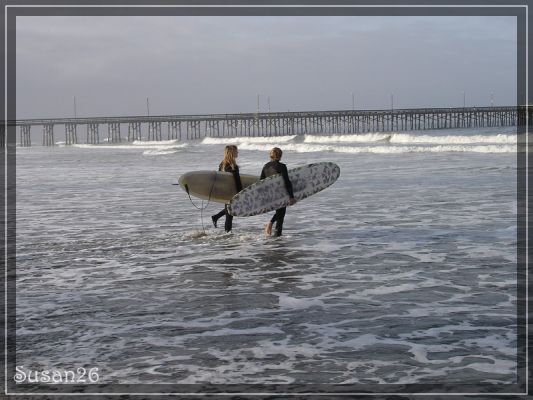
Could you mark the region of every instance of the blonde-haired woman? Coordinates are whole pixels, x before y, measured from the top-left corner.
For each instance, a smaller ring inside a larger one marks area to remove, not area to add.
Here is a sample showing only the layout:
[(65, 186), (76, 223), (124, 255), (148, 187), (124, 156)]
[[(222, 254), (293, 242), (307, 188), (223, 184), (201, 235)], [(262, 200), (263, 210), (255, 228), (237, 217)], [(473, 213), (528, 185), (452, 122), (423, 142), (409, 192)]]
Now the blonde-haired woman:
[[(219, 166), (219, 171), (231, 172), (234, 178), (237, 192), (242, 191), (242, 185), (239, 172), (239, 168), (236, 162), (238, 155), (238, 151), (237, 146), (233, 145), (229, 145), (225, 147), (224, 153), (224, 157), (222, 161)], [(229, 233), (232, 229), (232, 224), (233, 216), (227, 212), (227, 204), (223, 210), (216, 214), (211, 217), (213, 224), (216, 229), (217, 225), (218, 219), (225, 215), (225, 231)]]
[[(280, 162), (282, 155), (282, 149), (275, 147), (270, 150), (270, 157), (271, 161), (264, 165), (262, 170), (260, 179), (264, 179), (269, 176), (277, 174), (281, 174), (283, 178), (287, 192), (290, 199), (289, 205), (293, 205), (296, 201), (294, 197), (292, 184), (289, 178), (287, 168), (285, 164)], [(273, 223), (276, 222), (275, 236), (281, 236), (282, 232), (283, 224), (286, 211), (286, 207), (281, 208), (276, 210), (274, 215), (265, 227), (265, 234), (269, 236), (272, 234)]]

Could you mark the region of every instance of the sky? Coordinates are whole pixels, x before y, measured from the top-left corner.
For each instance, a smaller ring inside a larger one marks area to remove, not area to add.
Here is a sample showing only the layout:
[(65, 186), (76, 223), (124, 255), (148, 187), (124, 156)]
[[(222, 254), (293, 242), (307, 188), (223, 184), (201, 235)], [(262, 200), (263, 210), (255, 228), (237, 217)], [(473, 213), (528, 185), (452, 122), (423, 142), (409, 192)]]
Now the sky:
[(52, 16), (18, 16), (16, 22), (17, 119), (74, 117), (75, 110), (78, 117), (196, 114), (255, 112), (259, 103), (260, 112), (275, 111), (297, 111), (396, 108), (441, 107), (483, 106), (516, 104), (517, 82), (517, 17), (485, 16), (435, 16), (431, 17), (391, 16), (290, 16), (154, 16), (150, 17)]

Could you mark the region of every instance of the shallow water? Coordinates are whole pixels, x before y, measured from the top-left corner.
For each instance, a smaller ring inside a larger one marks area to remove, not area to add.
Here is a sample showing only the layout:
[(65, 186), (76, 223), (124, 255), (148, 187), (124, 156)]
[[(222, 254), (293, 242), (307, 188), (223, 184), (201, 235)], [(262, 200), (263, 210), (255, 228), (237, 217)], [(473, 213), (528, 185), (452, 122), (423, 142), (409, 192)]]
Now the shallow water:
[(210, 215), (218, 212), (222, 205), (193, 200), (203, 211), (196, 210), (183, 190), (172, 185), (183, 172), (216, 168), (226, 139), (211, 139), (186, 145), (174, 142), (113, 145), (17, 149), (17, 364), (36, 370), (51, 368), (98, 367), (102, 383), (436, 383), (514, 383), (516, 369), (516, 163), (512, 133), (494, 130), (422, 132), (419, 140), (396, 136), (397, 143), (381, 142), (383, 133), (364, 142), (317, 138), (239, 138), (241, 173), (259, 174), (270, 147), (279, 143), (289, 168), (316, 161), (333, 161), (341, 167), (341, 176), (333, 186), (287, 209), (283, 238), (264, 238), (262, 230), (270, 215), (234, 219), (234, 232), (229, 234), (210, 226)]

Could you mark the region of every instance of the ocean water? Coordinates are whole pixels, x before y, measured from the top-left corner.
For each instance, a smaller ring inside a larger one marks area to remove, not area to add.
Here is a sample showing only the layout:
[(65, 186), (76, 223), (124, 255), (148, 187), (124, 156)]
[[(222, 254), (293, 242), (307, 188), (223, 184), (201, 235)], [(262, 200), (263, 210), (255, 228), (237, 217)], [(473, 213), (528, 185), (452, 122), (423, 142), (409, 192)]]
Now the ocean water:
[[(210, 138), (188, 143), (175, 141), (23, 148), (17, 148), (17, 364), (33, 370), (98, 367), (101, 383), (344, 384), (446, 384), (514, 383), (516, 374), (516, 133), (508, 127), (476, 130), (459, 130), (263, 138)], [(268, 159), (268, 150), (276, 144), (284, 150), (283, 160), (289, 168), (317, 161), (333, 161), (341, 167), (341, 177), (332, 187), (288, 208), (282, 238), (266, 238), (262, 228), (272, 214), (234, 219), (234, 231), (229, 234), (212, 226), (209, 218), (223, 207), (219, 204), (189, 198), (176, 184), (180, 174), (194, 170), (216, 169), (227, 143), (238, 144), (241, 173), (258, 174)]]

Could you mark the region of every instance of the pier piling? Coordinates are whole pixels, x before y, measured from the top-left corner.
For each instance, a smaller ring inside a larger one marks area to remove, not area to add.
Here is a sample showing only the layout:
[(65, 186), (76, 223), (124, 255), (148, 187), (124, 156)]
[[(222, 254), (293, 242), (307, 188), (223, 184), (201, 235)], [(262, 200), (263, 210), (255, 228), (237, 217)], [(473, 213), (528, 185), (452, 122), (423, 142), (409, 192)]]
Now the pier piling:
[(30, 147), (31, 145), (31, 137), (30, 133), (31, 129), (31, 125), (23, 125), (21, 126), (20, 137), (20, 143), (21, 147)]
[(43, 146), (53, 146), (55, 145), (54, 136), (54, 125), (52, 124), (47, 124), (43, 125)]

